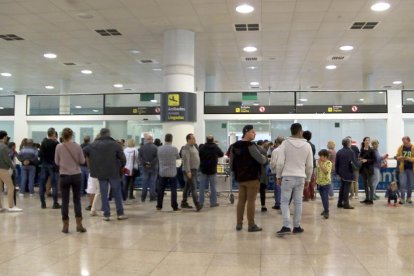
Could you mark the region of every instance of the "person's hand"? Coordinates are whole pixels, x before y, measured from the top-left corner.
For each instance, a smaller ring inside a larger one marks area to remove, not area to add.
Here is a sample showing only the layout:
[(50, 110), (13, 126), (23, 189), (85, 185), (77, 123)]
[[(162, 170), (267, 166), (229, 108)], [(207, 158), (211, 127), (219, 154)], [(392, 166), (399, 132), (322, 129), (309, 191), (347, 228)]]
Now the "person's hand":
[(283, 179), (279, 178), (277, 180), (277, 185), (281, 186), (282, 182), (282, 180)]
[(384, 159), (387, 159), (389, 156), (389, 154), (385, 154), (384, 157)]
[(396, 159), (399, 161), (402, 161), (406, 158), (402, 156), (398, 156)]
[(362, 159), (361, 161), (362, 163), (366, 163), (367, 161), (367, 159)]
[(185, 173), (187, 174), (186, 175), (188, 179), (191, 179), (192, 177), (192, 175), (190, 171)]
[(28, 160), (24, 160), (23, 163), (23, 165), (27, 166), (30, 165), (30, 161)]

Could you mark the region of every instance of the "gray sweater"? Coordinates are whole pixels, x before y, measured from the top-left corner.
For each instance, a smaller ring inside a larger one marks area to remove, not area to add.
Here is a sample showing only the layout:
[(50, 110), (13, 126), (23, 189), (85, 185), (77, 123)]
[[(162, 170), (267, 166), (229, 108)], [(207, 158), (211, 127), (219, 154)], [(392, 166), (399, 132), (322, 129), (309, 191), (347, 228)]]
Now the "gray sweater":
[(183, 165), (182, 170), (185, 172), (189, 172), (193, 169), (194, 169), (198, 170), (200, 163), (199, 153), (197, 149), (194, 145), (186, 144), (186, 145), (182, 147), (181, 156), (182, 154), (182, 163)]
[(0, 142), (0, 169), (7, 170), (11, 168), (14, 169), (14, 166), (8, 154), (9, 153), (9, 149), (6, 144)]

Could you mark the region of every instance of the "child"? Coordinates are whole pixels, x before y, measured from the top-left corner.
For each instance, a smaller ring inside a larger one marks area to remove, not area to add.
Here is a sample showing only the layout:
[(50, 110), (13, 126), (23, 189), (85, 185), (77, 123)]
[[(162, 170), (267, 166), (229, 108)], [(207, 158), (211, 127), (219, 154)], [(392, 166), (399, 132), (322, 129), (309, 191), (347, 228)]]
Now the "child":
[(318, 152), (319, 158), (318, 163), (317, 161), (316, 181), (321, 197), (322, 202), (324, 210), (321, 214), (325, 219), (329, 219), (329, 193), (331, 184), (331, 180), (332, 162), (328, 160), (329, 152), (325, 149), (323, 149)]
[(386, 195), (387, 198), (388, 196), (388, 206), (391, 206), (391, 200), (394, 200), (394, 205), (392, 206), (397, 206), (397, 202), (400, 197), (397, 185), (398, 184), (394, 181), (395, 182), (391, 182), (390, 186), (387, 190)]

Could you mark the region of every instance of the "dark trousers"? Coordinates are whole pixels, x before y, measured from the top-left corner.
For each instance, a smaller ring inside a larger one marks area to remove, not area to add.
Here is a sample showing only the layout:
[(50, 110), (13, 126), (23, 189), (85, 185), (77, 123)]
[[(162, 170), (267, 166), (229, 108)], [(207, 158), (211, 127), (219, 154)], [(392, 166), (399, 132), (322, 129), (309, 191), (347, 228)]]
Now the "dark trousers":
[(89, 170), (87, 166), (80, 166), (81, 170), (81, 193), (82, 195), (86, 195), (88, 193), (86, 192), (88, 184)]
[(341, 183), (338, 200), (338, 205), (349, 206), (349, 198), (350, 186), (352, 182), (353, 181), (348, 181), (341, 179)]
[(373, 200), (374, 192), (372, 180), (373, 175), (368, 172), (367, 170), (363, 170), (361, 173), (361, 174), (363, 181), (365, 193), (365, 199), (368, 200), (372, 201)]
[(325, 213), (329, 213), (329, 193), (331, 188), (331, 184), (327, 184), (329, 185), (318, 185), (318, 188), (321, 198), (324, 210)]
[(76, 218), (82, 218), (81, 203), (81, 174), (77, 174), (75, 175), (60, 175), (60, 179), (62, 198), (62, 205), (61, 209), (62, 219), (65, 220), (69, 219), (68, 213), (70, 193), (70, 189), (72, 188), (73, 199), (75, 215)]
[(45, 203), (45, 197), (46, 183), (49, 177), (51, 178), (52, 194), (54, 203), (58, 203), (58, 178), (57, 180), (59, 173), (55, 172), (52, 164), (48, 164), (44, 163), (42, 165), (40, 176), (41, 180), (39, 190), (40, 201)]
[(394, 202), (395, 205), (397, 202), (398, 197), (395, 195), (391, 196), (389, 196), (388, 199), (388, 204), (392, 203), (391, 202), (392, 199)]
[(157, 208), (162, 208), (163, 206), (163, 202), (165, 189), (167, 185), (169, 185), (171, 190), (171, 206), (174, 210), (178, 208), (177, 197), (177, 181), (176, 177), (160, 177), (159, 182), (159, 184), (157, 196)]
[(260, 195), (261, 205), (264, 206), (265, 206), (266, 194), (266, 190), (267, 186), (266, 183), (260, 183)]
[(195, 169), (191, 169), (192, 178), (190, 179), (187, 178), (186, 173), (184, 173), (185, 183), (185, 185), (183, 191), (183, 198), (182, 203), (187, 203), (188, 193), (191, 192), (194, 204), (197, 206), (198, 205), (197, 186), (197, 170)]
[(123, 199), (124, 201), (127, 200), (128, 196), (128, 189), (129, 191), (129, 198), (131, 199), (133, 198), (134, 186), (135, 176), (131, 176), (125, 175), (123, 179), (123, 181), (122, 186), (123, 184), (122, 193)]

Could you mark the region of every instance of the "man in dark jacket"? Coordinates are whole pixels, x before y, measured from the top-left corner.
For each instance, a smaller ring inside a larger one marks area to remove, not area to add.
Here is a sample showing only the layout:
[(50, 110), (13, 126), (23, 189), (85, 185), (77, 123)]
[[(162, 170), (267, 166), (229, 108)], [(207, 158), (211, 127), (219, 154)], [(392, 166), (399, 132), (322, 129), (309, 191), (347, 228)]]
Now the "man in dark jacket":
[(354, 153), (351, 148), (351, 140), (348, 138), (344, 138), (342, 141), (343, 148), (337, 152), (335, 164), (335, 171), (341, 179), (341, 185), (339, 193), (337, 208), (353, 209), (355, 208), (349, 205), (349, 192), (351, 184), (354, 180), (354, 168), (356, 168), (360, 165)]
[(26, 144), (23, 148), (18, 154), (17, 159), (22, 163), (21, 170), (20, 196), (24, 196), (26, 189), (26, 185), (28, 184), (30, 196), (34, 196), (34, 185), (36, 170), (36, 166), (38, 163), (38, 150), (34, 148), (32, 139), (28, 139)]
[(206, 139), (206, 143), (202, 146), (201, 146), (199, 151), (201, 176), (200, 178), (199, 203), (202, 207), (204, 203), (204, 191), (210, 183), (210, 207), (216, 207), (220, 205), (217, 202), (217, 193), (216, 189), (217, 177), (217, 170), (218, 158), (223, 157), (224, 154), (214, 141), (214, 137), (210, 134)]
[(121, 169), (126, 165), (126, 158), (122, 148), (110, 135), (110, 130), (104, 127), (100, 132), (100, 137), (88, 146), (83, 149), (89, 165), (90, 173), (91, 177), (99, 179), (102, 204), (102, 208), (104, 213), (104, 220), (109, 222), (110, 216), (110, 208), (108, 200), (108, 184), (110, 185), (115, 202), (118, 220), (123, 220), (129, 218), (123, 214), (124, 212), (122, 200), (121, 179)]
[(260, 176), (261, 166), (267, 162), (267, 158), (261, 154), (256, 144), (252, 142), (255, 138), (256, 134), (252, 125), (245, 125), (242, 131), (243, 135), (241, 140), (231, 145), (230, 150), (230, 166), (235, 178), (239, 185), (239, 196), (237, 208), (237, 221), (236, 230), (240, 231), (242, 228), (244, 214), (244, 210), (247, 202), (247, 208), (248, 230), (250, 232), (262, 231), (262, 228), (256, 225), (254, 219), (255, 207), (255, 203), (260, 183), (259, 180)]
[(156, 189), (156, 185), (158, 177), (158, 147), (154, 144), (153, 135), (147, 134), (145, 138), (146, 143), (140, 147), (138, 156), (139, 162), (142, 166), (143, 177), (142, 182), (142, 188), (141, 201), (145, 202), (148, 191), (149, 188), (150, 192), (150, 201), (155, 201), (157, 198)]
[(40, 197), (41, 204), (41, 208), (44, 209), (46, 208), (45, 193), (46, 187), (46, 183), (49, 177), (50, 177), (51, 184), (52, 188), (53, 204), (52, 209), (60, 209), (61, 207), (58, 201), (58, 168), (54, 162), (55, 152), (56, 147), (59, 143), (57, 140), (57, 131), (52, 127), (48, 129), (47, 134), (48, 137), (43, 140), (40, 147), (39, 155), (41, 164), (40, 181), (39, 193)]

